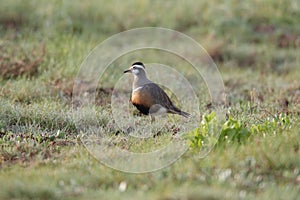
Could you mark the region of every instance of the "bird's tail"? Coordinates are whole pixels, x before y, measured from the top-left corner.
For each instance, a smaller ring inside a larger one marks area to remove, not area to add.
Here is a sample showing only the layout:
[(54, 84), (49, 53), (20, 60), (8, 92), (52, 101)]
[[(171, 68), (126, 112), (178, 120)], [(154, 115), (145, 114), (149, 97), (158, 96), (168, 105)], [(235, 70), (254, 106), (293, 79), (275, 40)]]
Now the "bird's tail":
[(183, 116), (187, 118), (188, 118), (192, 115), (188, 113), (183, 111), (180, 111), (178, 114)]
[(176, 107), (174, 107), (174, 109), (168, 111), (171, 113), (180, 115), (185, 117), (188, 118), (192, 115), (188, 113), (181, 110)]

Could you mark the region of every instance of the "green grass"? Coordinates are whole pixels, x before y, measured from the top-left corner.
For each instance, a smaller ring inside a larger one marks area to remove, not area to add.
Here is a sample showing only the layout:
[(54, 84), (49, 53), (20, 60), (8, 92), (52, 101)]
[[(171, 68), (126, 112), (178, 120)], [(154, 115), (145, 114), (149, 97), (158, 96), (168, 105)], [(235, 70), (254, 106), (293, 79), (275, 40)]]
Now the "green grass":
[[(48, 2), (15, 0), (0, 2), (0, 183), (0, 199), (162, 199), (297, 199), (300, 191), (300, 125), (300, 38), (300, 4), (297, 0), (285, 1), (234, 1), (222, 2), (217, 0), (205, 2), (188, 1), (184, 3), (177, 1), (163, 2), (146, 0), (137, 2), (131, 1), (56, 1)], [(186, 153), (172, 165), (154, 172), (141, 174), (131, 174), (117, 171), (103, 165), (88, 152), (80, 140), (86, 136), (84, 131), (79, 131), (76, 126), (78, 122), (91, 127), (98, 126), (106, 133), (104, 143), (135, 152), (146, 152), (163, 146), (173, 139), (173, 134), (176, 128), (165, 125), (156, 137), (142, 140), (131, 138), (114, 125), (110, 105), (112, 88), (121, 75), (123, 70), (134, 60), (157, 61), (157, 56), (161, 56), (166, 63), (175, 63), (184, 68), (183, 73), (194, 83), (200, 84), (196, 92), (203, 95), (203, 102), (199, 102), (203, 119), (198, 128), (185, 135), (190, 145)], [(209, 102), (204, 84), (185, 61), (173, 55), (157, 51), (134, 52), (119, 58), (113, 62), (98, 86), (96, 105), (83, 111), (80, 120), (74, 118), (72, 107), (73, 84), (83, 60), (96, 45), (112, 35), (124, 30), (147, 26), (158, 26), (178, 30), (192, 37), (204, 47), (216, 62), (223, 78), (227, 94), (226, 109), (226, 119), (216, 122), (206, 106)], [(202, 158), (206, 142), (218, 142), (206, 157)], [(220, 139), (213, 136), (207, 137), (214, 127), (220, 128)], [(126, 190), (122, 191), (119, 186), (126, 183)]]

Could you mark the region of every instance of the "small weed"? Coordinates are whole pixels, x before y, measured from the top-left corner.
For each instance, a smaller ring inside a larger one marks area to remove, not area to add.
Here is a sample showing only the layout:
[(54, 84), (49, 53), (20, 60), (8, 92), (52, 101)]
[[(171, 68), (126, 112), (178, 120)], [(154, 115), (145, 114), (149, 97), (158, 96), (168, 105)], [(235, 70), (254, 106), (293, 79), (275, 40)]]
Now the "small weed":
[(202, 120), (200, 124), (200, 126), (190, 133), (188, 133), (187, 138), (190, 144), (190, 147), (194, 149), (201, 148), (209, 142), (209, 138), (211, 138), (211, 133), (215, 130), (214, 128), (216, 121), (216, 116), (215, 112), (211, 112), (210, 114), (204, 115), (203, 114)]
[[(250, 130), (245, 127), (244, 123), (239, 120), (235, 119), (231, 116), (229, 118), (222, 126), (216, 126), (217, 123), (221, 123), (216, 120), (216, 115), (213, 111), (212, 113), (205, 115), (204, 115), (199, 127), (192, 132), (188, 134), (188, 140), (192, 149), (198, 149), (203, 147), (203, 145), (208, 143), (213, 138), (216, 143), (217, 140), (219, 145), (225, 142), (228, 143), (243, 142), (249, 137), (251, 133)], [(213, 132), (219, 133), (221, 134), (213, 134)], [(213, 137), (211, 136), (214, 135)]]
[[(282, 113), (278, 115), (273, 115), (267, 118), (263, 121), (258, 121), (258, 120), (254, 123), (249, 121), (241, 119), (235, 119), (231, 114), (225, 122), (220, 129), (220, 134), (218, 140), (218, 145), (226, 143), (245, 143), (251, 135), (263, 134), (273, 134), (281, 130), (288, 129), (292, 128), (293, 121), (289, 115)], [(188, 140), (192, 149), (201, 149), (205, 143), (207, 143), (212, 131), (218, 131), (215, 126), (216, 122), (216, 116), (214, 112), (207, 115), (204, 115), (199, 127), (187, 135)]]
[(237, 143), (245, 142), (245, 140), (249, 137), (251, 133), (249, 129), (247, 127), (246, 129), (245, 123), (240, 120), (236, 119), (235, 119), (231, 116), (229, 116), (229, 119), (225, 122), (221, 132), (221, 134), (219, 138), (219, 143), (225, 142), (229, 143), (234, 142), (239, 142)]
[(292, 117), (284, 113), (279, 113), (281, 114), (277, 114), (267, 117), (262, 121), (261, 121), (258, 123), (250, 125), (250, 129), (251, 133), (258, 134), (263, 134), (280, 132), (285, 129), (289, 129), (292, 127), (293, 121)]

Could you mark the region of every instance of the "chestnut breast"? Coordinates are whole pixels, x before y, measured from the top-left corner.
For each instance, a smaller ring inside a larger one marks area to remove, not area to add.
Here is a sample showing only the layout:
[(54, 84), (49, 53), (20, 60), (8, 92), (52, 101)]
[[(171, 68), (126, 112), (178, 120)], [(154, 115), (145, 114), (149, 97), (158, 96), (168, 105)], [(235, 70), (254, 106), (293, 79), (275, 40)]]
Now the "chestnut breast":
[(132, 94), (131, 101), (134, 105), (139, 105), (149, 109), (154, 103), (153, 98), (149, 92), (146, 91), (148, 90), (143, 90), (143, 88), (142, 88), (138, 90), (133, 92)]

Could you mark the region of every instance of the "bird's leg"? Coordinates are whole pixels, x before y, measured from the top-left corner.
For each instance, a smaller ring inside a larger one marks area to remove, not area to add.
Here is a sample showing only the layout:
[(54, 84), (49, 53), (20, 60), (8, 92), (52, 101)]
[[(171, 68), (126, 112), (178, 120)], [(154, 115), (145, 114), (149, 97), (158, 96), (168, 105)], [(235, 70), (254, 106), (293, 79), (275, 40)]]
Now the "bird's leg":
[(155, 117), (151, 115), (150, 114), (151, 122), (152, 123), (156, 122), (155, 121)]

